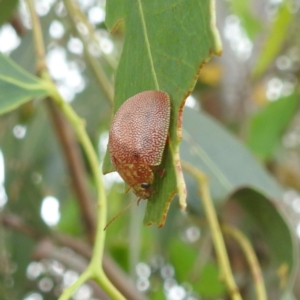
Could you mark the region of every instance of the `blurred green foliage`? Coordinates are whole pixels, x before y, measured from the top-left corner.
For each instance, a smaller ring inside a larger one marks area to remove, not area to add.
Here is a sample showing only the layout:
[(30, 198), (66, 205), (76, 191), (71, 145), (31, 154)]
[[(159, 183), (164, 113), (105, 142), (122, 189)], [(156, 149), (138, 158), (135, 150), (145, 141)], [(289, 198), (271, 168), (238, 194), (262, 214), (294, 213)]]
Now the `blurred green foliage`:
[[(275, 102), (269, 102), (266, 95), (268, 80), (273, 77), (285, 78), (288, 72), (276, 69), (275, 61), (279, 55), (286, 55), (291, 48), (299, 49), (299, 42), (291, 30), (299, 21), (299, 11), (292, 13), (289, 1), (283, 1), (270, 19), (257, 16), (254, 1), (241, 1), (231, 0), (228, 4), (229, 12), (237, 16), (256, 50), (251, 58), (255, 63), (247, 64), (227, 54), (232, 50), (226, 47), (224, 54), (233, 69), (234, 62), (247, 73), (245, 85), (246, 96), (241, 96), (235, 106), (245, 105), (237, 119), (226, 121), (230, 118), (221, 112), (225, 102), (223, 95), (229, 92), (222, 85), (222, 79), (228, 75), (209, 77), (209, 74), (222, 74), (225, 64), (220, 58), (205, 66), (202, 74), (208, 74), (196, 82), (198, 68), (208, 54), (215, 49), (210, 36), (203, 35), (202, 28), (208, 29), (208, 3), (198, 11), (188, 0), (177, 6), (170, 0), (153, 9), (152, 4), (145, 3), (145, 17), (149, 30), (160, 87), (171, 94), (173, 101), (172, 137), (176, 136), (178, 108), (195, 83), (194, 97), (202, 103), (202, 112), (185, 107), (183, 117), (183, 139), (180, 150), (182, 158), (205, 172), (209, 176), (211, 193), (220, 219), (242, 230), (250, 240), (260, 261), (270, 299), (281, 300), (291, 299), (300, 297), (297, 284), (293, 285), (297, 268), (295, 233), (289, 222), (298, 220), (282, 213), (284, 188), (266, 171), (265, 162), (277, 165), (278, 153), (285, 151), (282, 140), (290, 125), (299, 116), (299, 69), (294, 62), (289, 74), (297, 78), (293, 92), (289, 95), (281, 95)], [(0, 117), (0, 146), (5, 162), (5, 186), (8, 202), (0, 212), (0, 220), (7, 225), (0, 228), (0, 267), (0, 287), (0, 300), (22, 300), (28, 293), (38, 290), (39, 277), (35, 280), (28, 279), (26, 270), (44, 238), (53, 241), (61, 252), (62, 244), (57, 242), (56, 234), (63, 233), (76, 238), (90, 248), (81, 211), (71, 185), (71, 178), (60, 143), (49, 116), (48, 108), (41, 98), (45, 95), (45, 89), (39, 79), (34, 76), (35, 60), (32, 37), (29, 30), (21, 39), (21, 45), (9, 55), (15, 62), (0, 54), (0, 113), (7, 112)], [(170, 265), (175, 269), (172, 278), (180, 285), (188, 284), (199, 299), (217, 299), (227, 296), (226, 288), (220, 280), (219, 270), (195, 181), (189, 174), (184, 174), (188, 191), (188, 211), (185, 215), (179, 211), (177, 198), (172, 203), (164, 228), (143, 227), (142, 220), (147, 204), (143, 203), (127, 212), (111, 224), (107, 231), (106, 250), (128, 276), (136, 281), (138, 277), (135, 268), (138, 262), (146, 262), (151, 268), (151, 288), (146, 294), (149, 299), (166, 299), (165, 280), (160, 273), (163, 266)], [(49, 51), (57, 46), (65, 48), (68, 62), (83, 65), (81, 72), (86, 84), (85, 90), (77, 94), (71, 105), (85, 121), (87, 130), (97, 152), (100, 134), (107, 133), (111, 117), (111, 107), (84, 55), (71, 53), (68, 48), (69, 37), (78, 36), (69, 19), (57, 13), (59, 4), (55, 3), (49, 13), (41, 19), (45, 41)], [(114, 0), (107, 4), (112, 7), (107, 20), (111, 29), (122, 16), (126, 16), (124, 49), (116, 76), (106, 68), (108, 78), (116, 83), (116, 110), (126, 98), (143, 89), (154, 88), (141, 36), (136, 37), (141, 21), (137, 11), (125, 11), (122, 1)], [(242, 254), (231, 256), (234, 273), (239, 276), (243, 299), (253, 299), (253, 283)], [(125, 194), (123, 184), (114, 182), (111, 188), (107, 188), (109, 219), (114, 216), (131, 201), (130, 194)], [(40, 211), (43, 198), (50, 195), (59, 199), (61, 218), (56, 228), (47, 226), (41, 216)], [(5, 0), (0, 2), (0, 24), (9, 19), (16, 1)], [(61, 21), (65, 31), (63, 38), (55, 39), (49, 35), (49, 27), (53, 20)], [(43, 296), (47, 300), (58, 299), (54, 288), (60, 285), (62, 278), (55, 277), (55, 286)], [(199, 228), (200, 235), (195, 242), (187, 239), (187, 230), (192, 227)], [(123, 45), (124, 31), (117, 29), (113, 38), (115, 47)], [(25, 138), (17, 139), (13, 132), (16, 124), (26, 128)], [(86, 182), (93, 198), (93, 181), (85, 164), (85, 155), (81, 152), (87, 175)], [(166, 176), (168, 193), (176, 187), (174, 176)], [(21, 225), (4, 222), (5, 218), (22, 221)], [(170, 9), (168, 20), (164, 23), (164, 9)], [(228, 242), (229, 253), (234, 253), (235, 248)], [(115, 60), (121, 51), (119, 47), (113, 54)], [(36, 236), (21, 229), (34, 229)], [(227, 131), (234, 122), (235, 133)], [(101, 64), (105, 58), (103, 54), (98, 60)], [(36, 258), (46, 264), (47, 258)], [(238, 85), (232, 93), (239, 94)], [(87, 14), (90, 7), (81, 9)], [(96, 26), (103, 29), (105, 25), (101, 23)], [(168, 197), (163, 197), (163, 208)], [(213, 114), (218, 121), (203, 110)], [(253, 154), (261, 159), (259, 164)], [(155, 258), (160, 262), (153, 264)], [(103, 152), (99, 159), (103, 161)], [(263, 92), (256, 94), (262, 88)]]

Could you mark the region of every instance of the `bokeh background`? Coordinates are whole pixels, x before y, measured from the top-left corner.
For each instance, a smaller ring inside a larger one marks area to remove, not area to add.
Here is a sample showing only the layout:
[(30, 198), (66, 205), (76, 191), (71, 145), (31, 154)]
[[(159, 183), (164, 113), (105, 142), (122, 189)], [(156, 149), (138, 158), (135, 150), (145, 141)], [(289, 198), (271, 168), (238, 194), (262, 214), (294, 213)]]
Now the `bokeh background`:
[[(300, 279), (297, 261), (300, 232), (300, 133), (299, 94), (300, 50), (299, 30), (300, 0), (216, 0), (217, 25), (223, 44), (222, 57), (215, 57), (203, 67), (194, 91), (187, 99), (184, 117), (184, 137), (181, 150), (183, 159), (194, 162), (194, 153), (198, 153), (202, 161), (199, 166), (210, 176), (212, 194), (222, 221), (242, 228), (251, 242), (260, 262), (268, 292), (268, 299), (300, 299)], [(48, 100), (35, 99), (0, 118), (0, 300), (56, 300), (63, 289), (71, 284), (85, 268), (90, 255), (95, 215), (94, 191), (89, 168), (69, 126)], [(145, 202), (133, 207), (110, 226), (107, 235), (105, 264), (107, 272), (135, 299), (166, 299), (171, 300), (228, 299), (225, 286), (220, 280), (211, 237), (197, 194), (195, 182), (187, 175), (189, 213), (180, 212), (176, 197), (172, 204), (164, 228), (146, 227), (142, 225)], [(47, 53), (47, 65), (60, 93), (86, 122), (87, 130), (102, 162), (107, 145), (109, 125), (111, 121), (114, 78), (126, 30), (122, 24), (112, 36), (105, 27), (105, 1), (89, 0), (35, 0), (35, 7), (41, 21)], [(29, 72), (35, 74), (35, 54), (28, 11), (24, 0), (3, 0), (0, 4), (0, 50)], [(251, 277), (242, 252), (232, 239), (225, 238), (236, 280), (245, 299), (255, 299)], [(133, 199), (133, 194), (124, 194), (124, 184), (116, 172), (104, 176), (111, 218)], [(73, 296), (74, 300), (108, 299), (94, 283), (86, 283)], [(292, 261), (292, 266), (276, 263), (280, 255)], [(246, 197), (258, 199), (249, 207), (240, 205)], [(77, 185), (84, 189), (85, 200), (79, 200)], [(73, 180), (80, 173), (80, 183)]]

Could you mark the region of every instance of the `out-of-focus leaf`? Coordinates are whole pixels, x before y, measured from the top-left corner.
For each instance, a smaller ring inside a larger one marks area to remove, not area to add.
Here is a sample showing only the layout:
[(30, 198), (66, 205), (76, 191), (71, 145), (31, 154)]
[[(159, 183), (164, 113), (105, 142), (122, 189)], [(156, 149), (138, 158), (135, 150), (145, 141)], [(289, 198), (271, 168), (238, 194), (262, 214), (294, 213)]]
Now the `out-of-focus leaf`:
[[(8, 199), (6, 207), (9, 211), (22, 217), (26, 223), (37, 229), (43, 233), (47, 232), (48, 228), (42, 219), (40, 212), (42, 200), (46, 196), (53, 196), (61, 200), (67, 197), (69, 191), (65, 166), (61, 154), (45, 113), (41, 105), (32, 118), (26, 124), (18, 124), (18, 113), (12, 113), (0, 120), (0, 147), (3, 153), (5, 165), (5, 186)], [(14, 133), (15, 125), (22, 126), (25, 131), (23, 138), (17, 138)]]
[(9, 259), (9, 263), (8, 267), (12, 268), (13, 272), (10, 277), (13, 282), (12, 285), (8, 285), (6, 288), (7, 290), (7, 294), (12, 296), (12, 298), (7, 298), (2, 300), (15, 299), (22, 299), (26, 293), (30, 291), (31, 287), (28, 279), (26, 275), (26, 270), (28, 265), (31, 260), (31, 256), (35, 245), (35, 241), (25, 235), (14, 231), (10, 231), (12, 232), (7, 232), (7, 236), (6, 242), (8, 242)]
[(195, 274), (193, 274), (194, 279), (190, 278), (192, 272), (195, 268), (195, 263), (199, 254), (198, 251), (177, 238), (175, 239), (173, 238), (168, 249), (168, 253), (170, 256), (170, 262), (174, 267), (176, 271), (175, 277), (180, 284), (188, 280), (192, 286), (194, 291), (198, 292), (203, 297), (219, 297), (223, 295), (226, 289), (224, 284), (220, 280), (219, 271), (218, 267), (211, 262), (205, 264), (204, 267)]
[(33, 98), (38, 97), (44, 97), (47, 93), (47, 88), (45, 84), (40, 80), (32, 75), (28, 73), (17, 65), (11, 59), (0, 53), (0, 115), (6, 112), (14, 109), (28, 101)]
[[(294, 254), (295, 248), (287, 222), (282, 215), (278, 212), (279, 207), (274, 206), (270, 199), (280, 200), (282, 196), (282, 190), (256, 161), (245, 147), (236, 139), (204, 113), (198, 113), (186, 107), (184, 118), (184, 138), (181, 147), (181, 153), (182, 159), (187, 161), (197, 167), (209, 177), (210, 190), (215, 204), (219, 204), (225, 201), (230, 193), (234, 193), (234, 198), (242, 204), (245, 211), (255, 217), (255, 221), (259, 224), (260, 232), (268, 245), (273, 261), (274, 275), (277, 268), (287, 266), (287, 271), (283, 279), (290, 283), (293, 278), (293, 269), (295, 265)], [(188, 188), (189, 202), (190, 208), (202, 213), (202, 210), (195, 180), (187, 175), (186, 178)], [(244, 189), (239, 189), (244, 186), (248, 186), (254, 188)], [(254, 189), (258, 190), (262, 192), (256, 192)], [(284, 245), (281, 245), (283, 240)]]
[(64, 202), (60, 210), (61, 214), (61, 217), (58, 224), (57, 225), (57, 229), (59, 230), (75, 236), (80, 236), (83, 232), (81, 224), (77, 221), (81, 219), (81, 217), (80, 210), (77, 204), (75, 199), (71, 198)]
[(265, 72), (281, 50), (288, 33), (288, 28), (290, 25), (294, 15), (292, 14), (290, 10), (288, 1), (284, 1), (278, 11), (277, 16), (271, 28), (268, 36), (265, 41), (264, 45), (255, 65), (253, 69), (253, 77), (259, 77)]
[(288, 125), (295, 114), (296, 113), (299, 101), (299, 93), (297, 92), (287, 97), (282, 98), (274, 102), (269, 103), (263, 110), (258, 113), (251, 119), (250, 124), (250, 129), (247, 143), (251, 150), (262, 158), (266, 159), (270, 157), (274, 151), (274, 148), (279, 145), (282, 135), (285, 129)]
[[(178, 237), (174, 237), (172, 241), (170, 241), (170, 245), (168, 249), (168, 253), (170, 256), (170, 261), (171, 263), (174, 267), (176, 271), (176, 277), (179, 282), (183, 282), (183, 281), (187, 280), (188, 276), (191, 272), (197, 258), (197, 251), (183, 242), (182, 240), (178, 239)], [(177, 259), (180, 258), (181, 256), (181, 259)]]
[(18, 0), (4, 0), (0, 1), (0, 26), (8, 20), (14, 10), (17, 6), (18, 2)]
[(244, 213), (241, 217), (240, 213), (238, 218), (242, 219), (243, 224), (251, 225), (250, 229), (253, 235), (255, 231), (256, 241), (259, 237), (267, 247), (268, 255), (268, 259), (274, 272), (273, 273), (272, 278), (268, 277), (268, 281), (273, 282), (272, 286), (278, 288), (278, 293), (283, 294), (291, 291), (292, 285), (294, 280), (296, 267), (297, 266), (296, 245), (288, 225), (282, 214), (279, 212), (279, 208), (276, 203), (271, 201), (260, 192), (250, 188), (241, 188), (232, 194), (230, 198), (233, 201), (243, 208)]
[[(8, 212), (17, 215), (26, 223), (39, 233), (46, 236), (49, 234), (49, 229), (41, 217), (41, 207), (42, 201), (45, 196), (53, 196), (63, 202), (64, 199), (69, 197), (68, 179), (66, 175), (65, 166), (59, 149), (45, 113), (40, 104), (39, 109), (35, 108), (35, 112), (27, 122), (22, 124), (19, 123), (19, 111), (9, 113), (4, 117), (0, 118), (0, 147), (4, 157), (5, 169), (5, 187), (8, 200), (4, 208), (4, 213)], [(10, 299), (22, 299), (24, 296), (32, 287), (26, 278), (26, 267), (32, 259), (32, 252), (35, 241), (28, 238), (24, 234), (12, 233), (7, 240), (7, 246), (11, 255), (11, 261), (16, 267), (16, 273), (12, 274), (15, 283), (10, 289), (19, 296)], [(14, 134), (15, 125), (22, 126), (26, 131), (24, 138), (17, 138)]]
[(164, 300), (165, 298), (165, 294), (163, 290), (163, 287), (161, 287), (161, 288), (155, 291), (150, 293), (150, 299), (155, 300)]
[[(214, 120), (203, 112), (199, 113), (187, 107), (184, 114), (183, 130), (183, 141), (181, 147), (181, 155), (182, 159), (197, 167), (208, 176), (210, 184), (210, 190), (215, 203), (219, 203), (225, 200), (229, 193), (244, 185), (252, 186), (261, 190), (271, 197), (278, 198), (282, 195), (282, 190), (260, 165), (256, 161), (246, 147)], [(187, 174), (186, 179), (188, 190), (188, 199), (193, 207), (199, 207), (198, 193), (193, 179)]]
[[(135, 2), (115, 0), (107, 2), (107, 15), (106, 24), (110, 30), (115, 29), (121, 18), (125, 21), (126, 34), (123, 49), (116, 76), (114, 112), (116, 112), (123, 102), (130, 97), (142, 91), (159, 89), (169, 94), (172, 102), (170, 132), (170, 138), (166, 148), (163, 161), (160, 168), (166, 170), (163, 180), (156, 176), (153, 188), (155, 192), (148, 203), (144, 220), (144, 224), (155, 224), (159, 226), (163, 225), (169, 204), (177, 190), (173, 154), (178, 148), (178, 140), (177, 131), (181, 126), (180, 110), (186, 98), (193, 88), (196, 82), (200, 67), (210, 56), (221, 51), (221, 47), (217, 30), (214, 24), (214, 8), (213, 1), (205, 1), (193, 0), (177, 2), (171, 1), (146, 1), (140, 0)], [(110, 158), (107, 152), (103, 169), (105, 173), (111, 170)]]
[(245, 29), (249, 38), (253, 40), (257, 34), (261, 31), (262, 25), (260, 21), (256, 18), (255, 17), (251, 11), (251, 4), (249, 0), (242, 0), (244, 1), (236, 0), (230, 0), (230, 4), (229, 4), (233, 13), (234, 14), (239, 17), (243, 26)]
[(219, 268), (216, 264), (212, 262), (207, 262), (204, 266), (202, 271), (201, 272), (198, 284), (194, 285), (195, 291), (199, 292), (199, 294), (203, 297), (210, 297), (214, 298), (221, 297), (226, 293), (226, 289), (225, 285), (220, 279), (220, 272)]
[(129, 272), (129, 262), (130, 252), (129, 254), (130, 249), (129, 249), (127, 241), (122, 243), (121, 242), (117, 242), (111, 245), (110, 246), (110, 254), (118, 264), (123, 270)]

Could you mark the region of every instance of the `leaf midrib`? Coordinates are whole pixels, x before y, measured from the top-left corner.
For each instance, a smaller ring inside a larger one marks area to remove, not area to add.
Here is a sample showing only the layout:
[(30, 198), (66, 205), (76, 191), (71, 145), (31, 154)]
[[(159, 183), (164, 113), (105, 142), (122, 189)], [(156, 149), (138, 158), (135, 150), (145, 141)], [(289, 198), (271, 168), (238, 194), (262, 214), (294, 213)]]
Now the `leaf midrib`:
[(156, 90), (160, 90), (159, 87), (157, 76), (155, 71), (153, 58), (152, 55), (151, 48), (148, 36), (144, 13), (142, 5), (142, 0), (138, 0), (138, 4), (140, 16), (141, 17), (142, 27), (144, 35), (146, 46), (147, 51), (151, 67), (151, 72), (153, 77)]
[(35, 84), (27, 84), (21, 81), (15, 80), (14, 78), (5, 76), (1, 74), (0, 75), (0, 80), (10, 83), (23, 88), (30, 90), (44, 90), (43, 86), (39, 83)]

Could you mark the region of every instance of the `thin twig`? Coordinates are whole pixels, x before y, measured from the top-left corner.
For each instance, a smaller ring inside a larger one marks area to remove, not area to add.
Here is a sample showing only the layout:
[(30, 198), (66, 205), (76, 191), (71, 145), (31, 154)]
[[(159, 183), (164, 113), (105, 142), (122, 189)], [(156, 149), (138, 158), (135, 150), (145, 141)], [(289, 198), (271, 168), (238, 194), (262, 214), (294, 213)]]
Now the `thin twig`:
[[(113, 86), (111, 81), (107, 77), (101, 65), (96, 57), (91, 54), (90, 50), (91, 40), (95, 44), (99, 46), (98, 42), (95, 37), (95, 34), (91, 26), (79, 8), (74, 1), (70, 0), (63, 0), (65, 6), (68, 12), (68, 16), (69, 16), (78, 35), (81, 39), (83, 43), (85, 55), (96, 78), (98, 82), (102, 88), (107, 97), (112, 107), (113, 101)], [(90, 41), (87, 40), (87, 36), (83, 35), (78, 28), (79, 22), (88, 28)]]
[(43, 41), (43, 36), (41, 27), (39, 19), (35, 11), (34, 3), (35, 2), (31, 0), (27, 0), (27, 4), (29, 9), (31, 19), (32, 27), (34, 38), (36, 57), (37, 55), (36, 62), (36, 71), (38, 75), (42, 74), (45, 70), (46, 72), (47, 68), (45, 56), (45, 49)]
[(0, 217), (0, 223), (9, 228), (11, 228), (34, 239), (39, 239), (41, 236), (41, 234), (36, 230), (24, 222), (23, 219), (16, 215), (12, 214), (5, 214)]
[[(139, 292), (135, 287), (133, 283), (129, 278), (127, 274), (122, 270), (120, 268), (114, 261), (108, 253), (104, 253), (103, 262), (103, 268), (107, 276), (111, 281), (125, 297), (126, 299), (135, 300), (147, 300), (146, 296)], [(89, 259), (92, 257), (92, 250), (90, 246), (86, 244), (82, 241), (64, 234), (60, 233), (55, 233), (55, 239), (58, 240), (61, 245), (68, 247), (72, 249), (76, 252)]]
[(9, 22), (11, 22), (10, 23), (17, 33), (19, 37), (23, 37), (26, 32), (26, 29), (21, 20), (20, 14), (18, 13), (14, 13), (11, 18)]
[(239, 290), (235, 282), (231, 268), (220, 226), (217, 216), (210, 194), (208, 180), (207, 176), (203, 173), (193, 166), (185, 162), (182, 162), (182, 167), (194, 177), (197, 181), (199, 185), (198, 189), (201, 196), (202, 201), (208, 222), (210, 228), (215, 249), (221, 271), (221, 277), (224, 281), (226, 285), (232, 300), (242, 300)]
[(83, 219), (87, 234), (88, 234), (90, 242), (93, 242), (95, 236), (96, 226), (96, 220), (95, 207), (93, 204), (86, 180), (87, 176), (86, 171), (84, 167), (82, 158), (77, 142), (76, 142), (74, 134), (69, 125), (62, 116), (60, 112), (50, 99), (48, 99), (47, 103), (52, 120), (58, 137), (60, 141), (69, 172), (72, 180), (74, 190), (77, 196), (77, 199), (80, 207), (80, 211)]
[[(86, 268), (87, 268), (88, 262), (85, 258), (75, 254), (74, 255), (70, 255), (69, 251), (64, 251), (60, 248), (55, 245), (52, 240), (46, 238), (39, 241), (35, 247), (32, 255), (32, 259), (40, 261), (45, 259), (49, 259), (57, 261), (63, 264), (66, 269), (71, 269), (79, 273), (83, 273)], [(93, 289), (94, 293), (94, 296), (100, 299), (104, 300), (108, 300), (110, 299), (98, 285), (94, 282), (90, 281), (89, 283)]]
[[(118, 289), (124, 295), (126, 299), (135, 300), (147, 300), (146, 296), (139, 292), (135, 287), (133, 283), (129, 278), (127, 274), (122, 270), (120, 268), (109, 255), (110, 254), (104, 253), (103, 262), (103, 268), (107, 276)], [(64, 234), (60, 233), (56, 233), (55, 238), (59, 241), (61, 245), (68, 247), (72, 249), (76, 252), (89, 259), (92, 257), (92, 248), (80, 240), (74, 238)]]
[[(12, 214), (5, 214), (0, 217), (0, 224), (2, 224), (6, 227), (26, 235), (37, 241), (43, 240), (52, 241), (64, 247), (67, 247), (89, 260), (91, 259), (93, 253), (93, 249), (87, 244), (81, 240), (60, 232), (52, 232), (50, 236), (46, 236), (39, 232), (38, 229), (32, 227), (25, 222), (20, 216)], [(127, 274), (119, 268), (109, 254), (105, 253), (103, 259), (103, 268), (108, 277), (112, 282), (122, 293), (127, 299), (136, 300), (144, 300), (148, 299), (144, 295), (137, 291), (134, 285), (129, 279)], [(51, 251), (48, 252), (49, 248), (44, 248), (47, 249), (47, 253), (38, 252), (38, 255), (45, 257), (49, 252), (51, 256)]]
[(239, 230), (227, 224), (221, 227), (223, 232), (231, 237), (238, 243), (242, 250), (244, 254), (250, 269), (253, 278), (256, 294), (256, 300), (266, 300), (267, 298), (264, 282), (260, 266), (254, 250), (246, 236)]
[(87, 29), (88, 31), (88, 35), (87, 35), (97, 46), (102, 55), (110, 66), (111, 68), (115, 70), (117, 68), (118, 62), (114, 57), (103, 52), (99, 44), (99, 41), (95, 30), (95, 26), (91, 24), (87, 17), (85, 13), (80, 9), (78, 4), (70, 1), (71, 0), (67, 0), (68, 4), (73, 4), (74, 11), (72, 8), (72, 13), (75, 13), (77, 21), (84, 25)]

